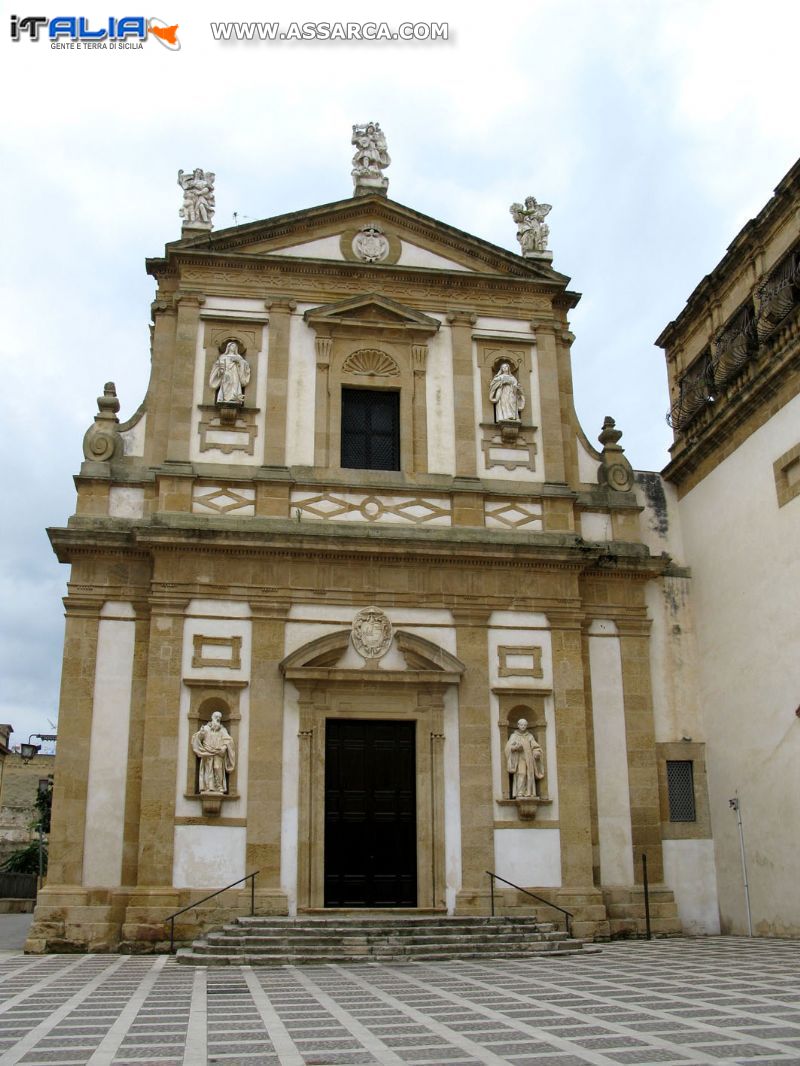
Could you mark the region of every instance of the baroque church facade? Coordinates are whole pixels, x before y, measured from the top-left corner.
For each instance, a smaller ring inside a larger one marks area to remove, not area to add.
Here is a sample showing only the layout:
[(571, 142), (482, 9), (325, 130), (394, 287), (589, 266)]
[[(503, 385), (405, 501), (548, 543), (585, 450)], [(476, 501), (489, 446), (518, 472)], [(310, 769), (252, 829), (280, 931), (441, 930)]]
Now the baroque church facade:
[[(675, 490), (654, 474), (633, 472), (609, 417), (593, 446), (578, 423), (572, 400), (569, 313), (579, 300), (547, 250), (546, 204), (514, 204), (520, 251), (502, 249), (393, 201), (387, 195), (385, 144), (374, 126), (355, 131), (354, 195), (342, 201), (213, 232), (213, 174), (183, 174), (183, 234), (146, 265), (154, 280), (150, 384), (141, 407), (124, 423), (110, 382), (85, 440), (75, 515), (49, 535), (59, 560), (70, 565), (50, 863), (27, 950), (148, 950), (164, 943), (166, 915), (256, 870), (256, 909), (272, 915), (381, 908), (476, 915), (489, 913), (489, 871), (572, 912), (576, 937), (630, 935), (643, 931), (642, 860), (646, 856), (655, 932), (717, 932), (718, 909), (687, 573), (675, 535)], [(235, 889), (179, 925), (179, 940), (242, 910)], [(523, 907), (523, 897), (507, 886), (498, 902), (508, 913)]]

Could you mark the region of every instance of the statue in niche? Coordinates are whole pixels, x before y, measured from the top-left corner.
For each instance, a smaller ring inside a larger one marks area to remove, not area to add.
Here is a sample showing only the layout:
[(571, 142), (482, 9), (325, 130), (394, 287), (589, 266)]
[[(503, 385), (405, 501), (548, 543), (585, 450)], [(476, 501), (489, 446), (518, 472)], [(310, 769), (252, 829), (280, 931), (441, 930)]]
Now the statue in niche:
[(228, 790), (227, 774), (235, 768), (235, 752), (233, 739), (222, 723), (222, 715), (220, 711), (214, 711), (208, 723), (200, 728), (191, 738), (192, 750), (199, 760), (199, 794), (224, 795)]
[(215, 176), (214, 172), (205, 172), (201, 168), (197, 168), (189, 174), (180, 169), (178, 173), (178, 183), (182, 188), (184, 196), (184, 201), (179, 213), (185, 227), (199, 224), (210, 226), (215, 208), (214, 186)]
[(534, 798), (538, 795), (536, 782), (544, 777), (544, 752), (528, 728), (528, 722), (525, 718), (518, 720), (516, 729), (505, 745), (505, 754), (508, 773), (512, 776), (511, 798), (516, 799)]
[(525, 199), (525, 204), (513, 203), (509, 209), (514, 221), (517, 225), (517, 237), (523, 255), (540, 255), (547, 250), (547, 243), (549, 236), (549, 227), (544, 223), (544, 219), (551, 210), (553, 205), (538, 203), (534, 197), (530, 196)]
[(217, 404), (242, 406), (244, 402), (244, 387), (249, 383), (251, 374), (250, 366), (239, 350), (239, 344), (234, 340), (229, 340), (224, 350), (213, 364), (209, 379), (210, 386), (218, 389), (216, 399)]
[(388, 178), (382, 175), (382, 170), (389, 166), (391, 161), (388, 152), (385, 136), (378, 123), (370, 122), (362, 125), (353, 125), (351, 143), (356, 149), (353, 159), (352, 176), (356, 185), (365, 179), (371, 179), (371, 184), (378, 184), (384, 187), (388, 186)]
[(525, 408), (525, 398), (524, 393), (508, 362), (503, 362), (491, 382), (489, 388), (489, 398), (495, 409), (495, 418), (497, 423), (510, 422), (520, 422), (520, 412)]

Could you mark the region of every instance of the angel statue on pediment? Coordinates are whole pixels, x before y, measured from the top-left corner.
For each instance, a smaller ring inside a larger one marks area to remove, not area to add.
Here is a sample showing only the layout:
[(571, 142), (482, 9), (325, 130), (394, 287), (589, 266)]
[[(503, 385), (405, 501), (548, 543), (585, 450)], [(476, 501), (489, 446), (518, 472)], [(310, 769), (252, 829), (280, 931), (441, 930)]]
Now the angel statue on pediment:
[(552, 209), (552, 205), (537, 202), (534, 196), (528, 196), (525, 201), (524, 205), (519, 203), (512, 204), (509, 210), (517, 226), (517, 237), (523, 255), (542, 253), (547, 250), (547, 244), (549, 236), (549, 227), (545, 224), (544, 219)]

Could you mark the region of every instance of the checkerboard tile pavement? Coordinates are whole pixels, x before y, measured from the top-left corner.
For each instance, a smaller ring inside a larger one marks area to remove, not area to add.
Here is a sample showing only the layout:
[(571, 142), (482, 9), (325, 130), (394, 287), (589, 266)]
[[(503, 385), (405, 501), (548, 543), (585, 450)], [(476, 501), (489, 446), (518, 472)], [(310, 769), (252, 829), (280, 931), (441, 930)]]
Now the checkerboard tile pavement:
[(143, 1066), (333, 1066), (344, 1064), (443, 1066), (510, 1064), (514, 1066), (645, 1066), (649, 1064), (800, 1064), (800, 941), (722, 938), (618, 942), (593, 955), (504, 961), (500, 958), (432, 963), (212, 968), (180, 966), (172, 958), (110, 955), (26, 957), (18, 953), (0, 952), (0, 1066), (111, 1066), (116, 1063)]

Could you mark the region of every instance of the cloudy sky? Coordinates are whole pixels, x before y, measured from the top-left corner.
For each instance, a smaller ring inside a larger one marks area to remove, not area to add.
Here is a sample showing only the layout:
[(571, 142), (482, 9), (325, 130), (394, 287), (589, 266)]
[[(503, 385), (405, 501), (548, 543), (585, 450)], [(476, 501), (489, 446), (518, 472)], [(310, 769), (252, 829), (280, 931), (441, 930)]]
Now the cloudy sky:
[[(115, 380), (126, 419), (143, 398), (148, 374), (148, 318), (153, 289), (143, 261), (179, 235), (177, 170), (201, 166), (217, 172), (217, 227), (298, 209), (350, 196), (351, 123), (378, 119), (389, 139), (391, 198), (516, 251), (508, 206), (529, 194), (554, 205), (549, 220), (555, 265), (584, 296), (572, 319), (577, 411), (591, 440), (607, 414), (615, 416), (634, 467), (659, 470), (668, 459), (666, 374), (654, 339), (796, 159), (798, 151), (796, 65), (800, 4), (786, 0), (526, 0), (525, 4), (446, 2), (216, 2), (178, 0), (142, 10), (86, 1), (60, 9), (100, 24), (110, 14), (142, 14), (179, 24), (180, 52), (148, 42), (141, 52), (51, 50), (47, 41), (10, 41), (7, 4), (0, 23), (2, 235), (2, 352), (5, 383), (1, 458), (5, 488), (0, 581), (0, 720), (13, 723), (16, 743), (32, 732), (48, 732), (57, 712), (66, 569), (55, 562), (44, 531), (72, 514), (82, 435), (92, 420), (103, 381)], [(389, 22), (447, 22), (447, 42), (215, 42), (211, 20), (372, 21), (378, 16)], [(56, 6), (14, 4), (18, 14), (58, 15)]]

